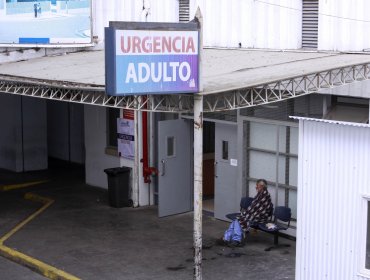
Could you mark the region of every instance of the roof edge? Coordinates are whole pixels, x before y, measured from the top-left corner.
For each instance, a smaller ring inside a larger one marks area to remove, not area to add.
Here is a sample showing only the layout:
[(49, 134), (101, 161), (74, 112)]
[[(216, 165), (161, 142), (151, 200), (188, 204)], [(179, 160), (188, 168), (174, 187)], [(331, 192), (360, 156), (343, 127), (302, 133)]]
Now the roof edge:
[(370, 128), (370, 124), (359, 123), (340, 121), (334, 120), (320, 119), (304, 117), (296, 116), (289, 116), (289, 118), (297, 120), (300, 120), (314, 122), (319, 122), (332, 124), (343, 125), (351, 126), (360, 127)]
[(47, 86), (56, 88), (71, 89), (87, 90), (96, 91), (104, 91), (105, 93), (105, 87), (100, 85), (89, 84), (72, 82), (68, 81), (58, 80), (53, 80), (33, 78), (21, 76), (17, 76), (4, 74), (0, 74), (0, 81), (2, 81), (19, 84), (25, 84), (41, 86)]

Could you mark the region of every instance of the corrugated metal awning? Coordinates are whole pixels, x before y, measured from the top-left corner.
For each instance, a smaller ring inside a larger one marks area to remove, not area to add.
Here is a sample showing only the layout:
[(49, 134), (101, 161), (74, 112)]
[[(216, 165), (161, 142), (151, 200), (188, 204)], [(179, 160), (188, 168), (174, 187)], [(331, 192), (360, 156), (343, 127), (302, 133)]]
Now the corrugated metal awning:
[[(203, 79), (204, 91), (200, 94), (204, 95), (204, 112), (210, 112), (236, 109), (274, 102), (318, 91), (322, 89), (370, 79), (370, 55), (364, 54), (351, 54), (287, 51), (271, 51), (236, 49), (205, 49), (203, 56)], [(38, 97), (105, 106), (120, 107), (130, 109), (142, 109), (154, 111), (170, 111), (187, 112), (192, 111), (192, 95), (171, 96), (167, 95), (148, 96), (145, 100), (137, 96), (121, 97), (113, 97), (105, 96), (104, 58), (104, 51), (72, 53), (60, 56), (38, 58), (26, 61), (7, 63), (0, 65), (0, 92), (29, 95)]]

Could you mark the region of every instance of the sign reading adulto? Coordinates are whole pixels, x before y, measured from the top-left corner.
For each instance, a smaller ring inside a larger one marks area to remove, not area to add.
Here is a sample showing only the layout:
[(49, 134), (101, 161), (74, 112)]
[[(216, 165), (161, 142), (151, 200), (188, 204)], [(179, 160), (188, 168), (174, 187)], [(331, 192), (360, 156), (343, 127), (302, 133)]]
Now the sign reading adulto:
[(119, 96), (126, 95), (159, 94), (194, 93), (199, 91), (198, 80), (199, 68), (198, 70), (199, 36), (198, 27), (197, 23), (150, 23), (128, 22), (110, 22), (110, 26), (105, 29), (105, 59), (106, 81), (106, 93), (109, 95)]

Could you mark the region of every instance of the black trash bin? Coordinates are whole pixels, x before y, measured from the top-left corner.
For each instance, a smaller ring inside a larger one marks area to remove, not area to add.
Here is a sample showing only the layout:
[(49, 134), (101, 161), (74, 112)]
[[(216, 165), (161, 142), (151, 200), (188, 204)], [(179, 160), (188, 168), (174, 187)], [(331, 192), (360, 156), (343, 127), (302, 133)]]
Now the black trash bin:
[(129, 194), (130, 194), (129, 190), (130, 174), (131, 168), (127, 167), (117, 167), (115, 168), (110, 168), (103, 170), (107, 174), (108, 180), (108, 187), (109, 205), (116, 208), (127, 207), (131, 207), (133, 204)]

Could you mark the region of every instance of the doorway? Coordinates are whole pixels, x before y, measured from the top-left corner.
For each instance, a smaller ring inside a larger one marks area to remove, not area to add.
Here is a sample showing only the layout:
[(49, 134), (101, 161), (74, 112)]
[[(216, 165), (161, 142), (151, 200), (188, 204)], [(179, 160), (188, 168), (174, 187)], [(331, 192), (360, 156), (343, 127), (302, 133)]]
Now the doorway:
[(223, 122), (210, 122), (204, 121), (203, 148), (203, 207), (204, 213), (212, 216), (218, 219), (225, 220), (225, 215), (231, 212), (235, 212), (235, 205), (237, 190), (237, 174), (238, 166), (237, 143), (237, 127), (235, 124)]
[(214, 173), (215, 169), (215, 122), (204, 121), (203, 126), (203, 209), (204, 213), (213, 216), (214, 210), (214, 199), (215, 187), (214, 189), (215, 175)]

